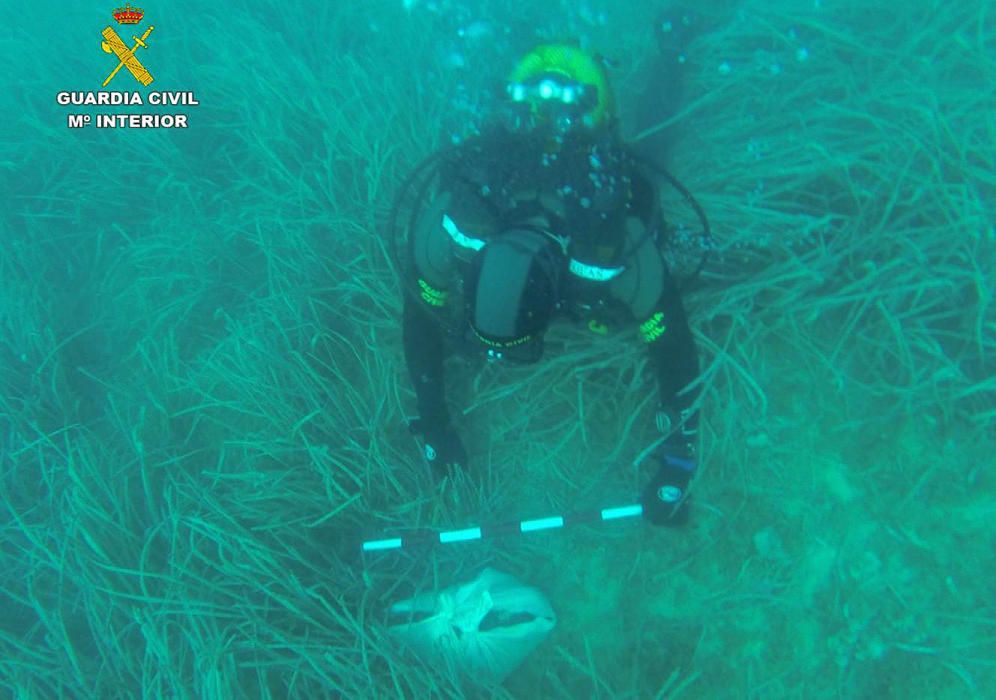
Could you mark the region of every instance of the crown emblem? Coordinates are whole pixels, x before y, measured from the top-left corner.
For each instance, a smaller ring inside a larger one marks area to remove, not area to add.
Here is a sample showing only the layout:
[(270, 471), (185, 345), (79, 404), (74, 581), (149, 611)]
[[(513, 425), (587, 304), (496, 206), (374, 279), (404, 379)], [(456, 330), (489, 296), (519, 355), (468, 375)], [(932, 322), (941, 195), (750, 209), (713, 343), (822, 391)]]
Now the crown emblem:
[(144, 11), (140, 8), (133, 8), (130, 4), (126, 4), (125, 7), (120, 7), (114, 10), (112, 14), (116, 21), (120, 24), (136, 24), (140, 23), (144, 15)]

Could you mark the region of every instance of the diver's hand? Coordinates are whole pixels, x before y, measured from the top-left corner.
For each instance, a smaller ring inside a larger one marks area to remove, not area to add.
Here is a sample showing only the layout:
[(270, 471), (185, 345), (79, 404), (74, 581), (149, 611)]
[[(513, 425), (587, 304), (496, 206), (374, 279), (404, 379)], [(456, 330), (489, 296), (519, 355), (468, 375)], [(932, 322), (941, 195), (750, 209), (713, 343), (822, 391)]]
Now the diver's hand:
[(688, 487), (697, 466), (693, 451), (690, 446), (676, 442), (672, 444), (665, 444), (648, 458), (655, 463), (657, 467), (655, 475), (643, 492), (641, 502), (645, 518), (653, 525), (678, 526), (685, 524), (689, 517)]
[(416, 419), (410, 422), (410, 428), (413, 433), (420, 434), (423, 438), (423, 453), (427, 461), (440, 475), (444, 476), (452, 470), (464, 468), (467, 462), (467, 453), (462, 441), (451, 425), (427, 421), (423, 419)]

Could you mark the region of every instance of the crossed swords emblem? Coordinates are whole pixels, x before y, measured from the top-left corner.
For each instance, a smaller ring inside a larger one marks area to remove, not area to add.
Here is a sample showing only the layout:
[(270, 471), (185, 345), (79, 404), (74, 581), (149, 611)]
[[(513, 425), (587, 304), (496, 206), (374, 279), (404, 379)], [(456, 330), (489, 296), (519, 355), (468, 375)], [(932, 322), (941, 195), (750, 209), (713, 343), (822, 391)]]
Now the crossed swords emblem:
[(119, 63), (103, 82), (102, 87), (106, 87), (123, 66), (144, 86), (148, 86), (153, 81), (153, 77), (134, 54), (139, 47), (147, 49), (148, 47), (145, 42), (155, 27), (150, 25), (141, 37), (132, 35), (136, 43), (129, 49), (112, 27), (108, 26), (101, 32), (105, 40), (101, 42), (101, 48), (107, 53), (113, 53), (119, 58)]

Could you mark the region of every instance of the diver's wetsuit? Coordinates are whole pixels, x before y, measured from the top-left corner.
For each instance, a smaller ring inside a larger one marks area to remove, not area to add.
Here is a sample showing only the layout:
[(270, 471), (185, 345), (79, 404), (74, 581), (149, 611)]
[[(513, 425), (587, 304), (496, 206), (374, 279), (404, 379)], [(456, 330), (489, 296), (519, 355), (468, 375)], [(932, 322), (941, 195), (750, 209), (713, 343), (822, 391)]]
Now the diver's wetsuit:
[(651, 363), (658, 378), (662, 408), (682, 415), (686, 434), (697, 429), (697, 415), (691, 411), (693, 392), (678, 395), (698, 374), (697, 354), (678, 289), (661, 255), (657, 239), (662, 224), (654, 188), (625, 149), (610, 137), (565, 140), (551, 151), (549, 142), (498, 129), (465, 142), (441, 164), (440, 189), (409, 237), (416, 294), (406, 294), (404, 313), (404, 347), (422, 421), (445, 426), (450, 422), (445, 402), (443, 362), (451, 347), (446, 335), (460, 335), (467, 324), (459, 297), (463, 269), (479, 247), (508, 228), (525, 224), (541, 227), (559, 237), (569, 237), (570, 270), (562, 290), (561, 314), (571, 320), (599, 323), (609, 321), (634, 323), (648, 346)]

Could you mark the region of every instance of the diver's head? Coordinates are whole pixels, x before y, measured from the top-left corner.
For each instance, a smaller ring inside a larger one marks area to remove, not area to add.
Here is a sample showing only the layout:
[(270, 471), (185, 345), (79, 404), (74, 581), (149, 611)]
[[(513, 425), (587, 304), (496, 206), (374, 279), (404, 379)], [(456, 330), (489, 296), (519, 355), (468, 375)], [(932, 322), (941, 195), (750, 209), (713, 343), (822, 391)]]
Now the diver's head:
[(480, 250), (472, 260), (465, 282), (465, 294), (469, 324), (473, 338), (485, 351), (489, 359), (506, 359), (514, 362), (527, 363), (538, 361), (543, 353), (543, 336), (557, 308), (561, 295), (561, 281), (567, 266), (567, 257), (560, 243), (549, 234), (537, 229), (518, 228), (502, 232)]
[(517, 129), (549, 131), (556, 135), (593, 131), (612, 125), (615, 121), (615, 106), (606, 70), (601, 59), (569, 44), (545, 44), (536, 47), (519, 61), (509, 77), (506, 87), (513, 127)]

